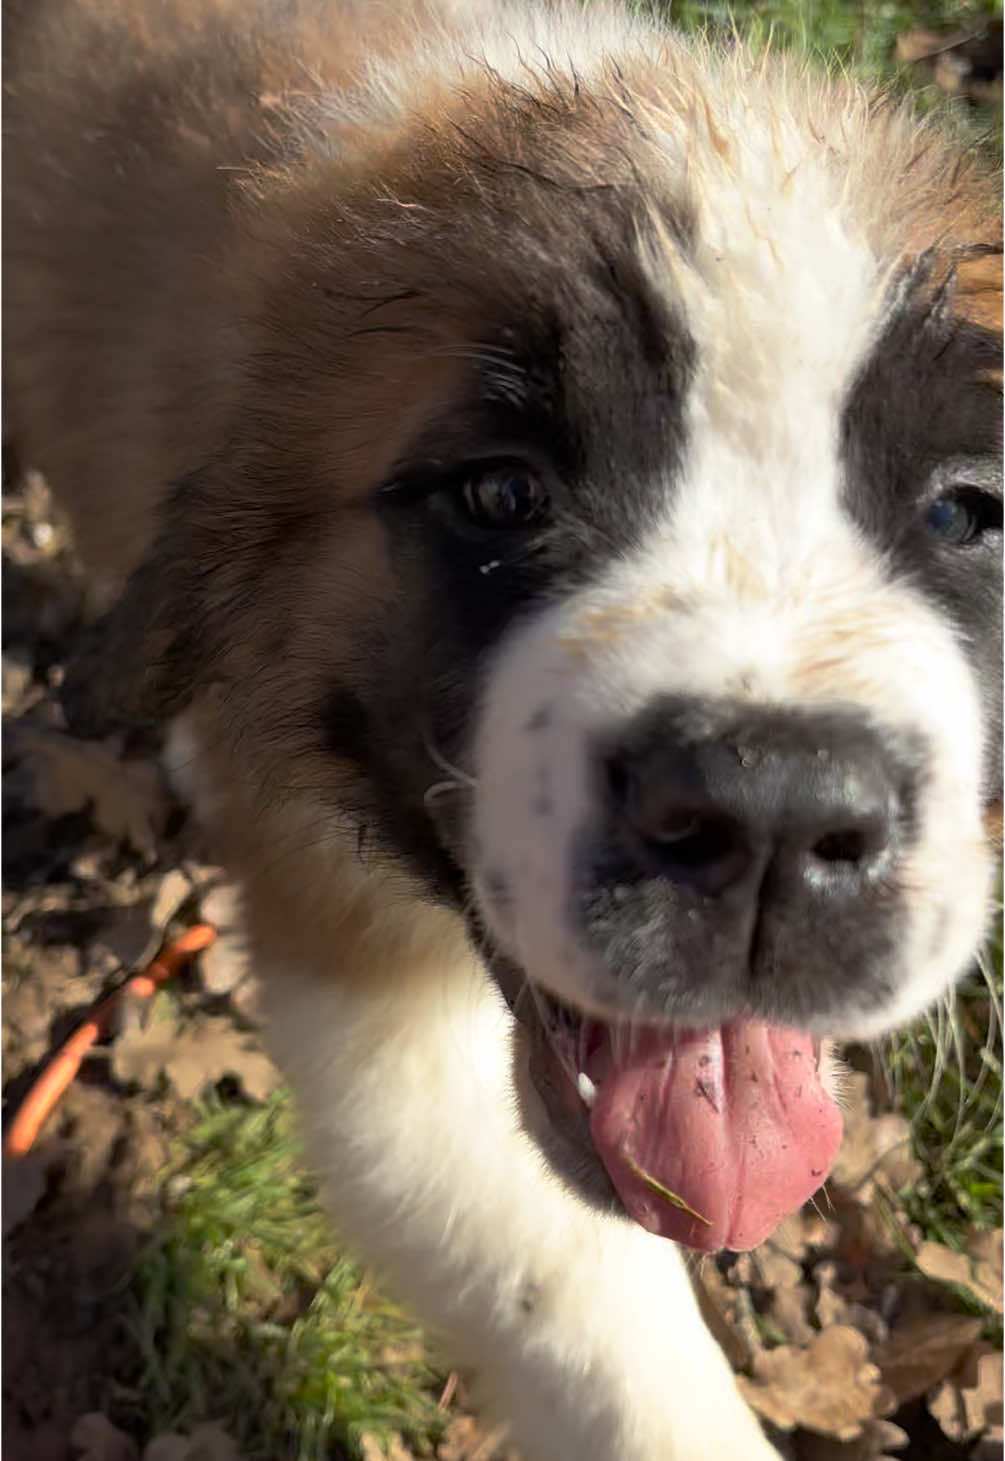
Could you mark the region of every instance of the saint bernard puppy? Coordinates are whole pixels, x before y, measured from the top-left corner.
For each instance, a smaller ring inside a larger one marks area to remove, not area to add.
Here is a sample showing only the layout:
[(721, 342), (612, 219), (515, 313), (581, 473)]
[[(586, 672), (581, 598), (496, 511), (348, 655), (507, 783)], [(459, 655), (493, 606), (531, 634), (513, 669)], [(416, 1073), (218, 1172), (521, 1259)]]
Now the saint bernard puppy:
[(841, 1137), (830, 1040), (873, 1038), (930, 1005), (970, 963), (986, 922), (993, 865), (990, 819), (1000, 795), (999, 189), (974, 149), (906, 105), (788, 61), (690, 40), (602, 5), (344, 0), (14, 0), (6, 6), (6, 426), (23, 459), (47, 473), (105, 599), (64, 687), (67, 715), (82, 734), (155, 721), (242, 887), (275, 1050), (297, 1095), (338, 1228), (478, 1375), (484, 1401), (533, 1461), (753, 1461), (774, 1456), (697, 1313), (682, 1250), (752, 1247), (824, 1181)]

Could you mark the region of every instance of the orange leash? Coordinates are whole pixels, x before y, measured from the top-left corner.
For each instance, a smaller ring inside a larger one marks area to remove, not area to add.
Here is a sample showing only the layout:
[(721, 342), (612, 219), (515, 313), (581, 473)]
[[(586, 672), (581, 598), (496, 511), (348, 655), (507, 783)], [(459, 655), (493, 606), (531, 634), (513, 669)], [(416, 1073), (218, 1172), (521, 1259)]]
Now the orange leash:
[(72, 1032), (28, 1090), (12, 1120), (3, 1141), (3, 1156), (23, 1157), (31, 1148), (42, 1126), (78, 1072), (85, 1054), (100, 1037), (108, 1033), (112, 1015), (124, 993), (148, 998), (173, 977), (197, 954), (211, 945), (217, 938), (216, 930), (207, 924), (197, 924), (165, 946), (144, 970), (132, 976), (94, 1006), (84, 1022)]

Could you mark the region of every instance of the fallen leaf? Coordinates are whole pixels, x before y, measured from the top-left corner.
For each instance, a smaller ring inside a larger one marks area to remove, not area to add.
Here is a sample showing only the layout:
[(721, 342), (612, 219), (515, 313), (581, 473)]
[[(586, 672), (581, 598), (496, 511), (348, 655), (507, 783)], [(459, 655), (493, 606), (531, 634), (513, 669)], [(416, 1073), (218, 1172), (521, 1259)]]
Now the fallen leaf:
[(839, 1265), (833, 1261), (825, 1260), (816, 1264), (812, 1275), (820, 1291), (814, 1309), (821, 1331), (835, 1325), (845, 1325), (860, 1330), (871, 1344), (883, 1344), (888, 1337), (888, 1328), (880, 1313), (848, 1292), (846, 1277), (844, 1290), (839, 1285)]
[(2, 707), (5, 715), (11, 713), (27, 693), (32, 683), (33, 675), (31, 664), (23, 658), (4, 652), (2, 656)]
[(885, 1382), (895, 1394), (899, 1406), (919, 1397), (950, 1375), (981, 1334), (981, 1321), (975, 1318), (948, 1314), (935, 1314), (912, 1320), (893, 1329), (886, 1343), (875, 1352), (874, 1357)]
[(764, 1244), (753, 1252), (752, 1257), (756, 1279), (764, 1289), (772, 1290), (792, 1288), (801, 1284), (804, 1279), (802, 1265), (792, 1257), (770, 1244)]
[(214, 1016), (202, 1019), (185, 1028), (176, 1041), (174, 1050), (165, 1065), (165, 1072), (178, 1094), (184, 1099), (192, 1099), (227, 1074), (238, 1079), (248, 1097), (263, 1102), (279, 1085), (280, 1077), (276, 1068), (251, 1037), (235, 1029), (227, 1018)]
[(143, 1451), (142, 1461), (188, 1461), (189, 1445), (188, 1438), (173, 1432), (163, 1434), (152, 1439)]
[(962, 1366), (959, 1376), (941, 1382), (929, 1396), (928, 1409), (951, 1440), (961, 1442), (972, 1440), (983, 1432), (1002, 1425), (1003, 1391), (1002, 1361), (1000, 1352), (988, 1346), (981, 1346), (980, 1352), (972, 1356), (969, 1366)]
[(102, 955), (108, 956), (116, 969), (129, 970), (143, 967), (156, 953), (160, 941), (159, 934), (152, 928), (148, 908), (143, 904), (131, 904), (110, 909), (96, 931), (90, 949), (90, 959), (92, 964)]
[(905, 1431), (888, 1420), (874, 1419), (866, 1422), (861, 1435), (847, 1442), (806, 1432), (800, 1434), (794, 1447), (795, 1461), (898, 1461), (894, 1455), (908, 1444), (910, 1438)]
[(264, 1102), (280, 1083), (279, 1073), (252, 1036), (237, 1030), (229, 1019), (219, 1016), (202, 1016), (183, 1027), (176, 1018), (155, 1009), (145, 1025), (125, 1031), (113, 1044), (111, 1064), (114, 1077), (125, 1084), (134, 1083), (149, 1091), (157, 1087), (163, 1074), (183, 1100), (193, 1099), (227, 1075), (237, 1079), (250, 1099)]
[(436, 1451), (438, 1461), (519, 1461), (514, 1452), (504, 1445), (505, 1427), (497, 1427), (489, 1431), (472, 1416), (459, 1415), (451, 1421)]
[(944, 46), (946, 39), (942, 33), (927, 27), (916, 27), (897, 36), (895, 48), (895, 59), (900, 64), (912, 64), (932, 58)]
[(774, 1292), (764, 1311), (765, 1316), (788, 1342), (797, 1346), (810, 1344), (818, 1331), (809, 1323), (808, 1314), (811, 1296), (807, 1285), (802, 1284), (797, 1287), (785, 1287)]
[(240, 890), (235, 883), (223, 883), (213, 887), (200, 899), (200, 917), (216, 929), (218, 936), (214, 944), (200, 955), (197, 966), (202, 983), (209, 992), (215, 995), (229, 994), (241, 984), (250, 972), (250, 966), (244, 922), (242, 917)]
[(994, 1230), (985, 1240), (982, 1235), (976, 1235), (971, 1243), (972, 1253), (958, 1252), (938, 1243), (926, 1241), (919, 1247), (916, 1257), (917, 1266), (926, 1276), (940, 1282), (962, 1286), (982, 1304), (1000, 1314), (1003, 1312), (1001, 1230)]
[(223, 934), (208, 948), (199, 955), (198, 972), (204, 988), (210, 993), (216, 995), (225, 995), (236, 989), (250, 973), (250, 965), (247, 948), (243, 939), (232, 934)]
[(922, 1174), (921, 1164), (912, 1154), (910, 1125), (902, 1116), (892, 1113), (873, 1116), (868, 1095), (868, 1076), (862, 1072), (852, 1072), (843, 1091), (844, 1137), (828, 1183), (852, 1191), (859, 1202), (866, 1203), (871, 1199), (876, 1177), (881, 1177), (892, 1190), (897, 1191), (918, 1181)]
[(150, 923), (155, 930), (162, 931), (192, 892), (191, 884), (183, 872), (176, 868), (168, 872), (161, 880), (150, 911)]
[(144, 1021), (123, 1030), (113, 1042), (111, 1054), (111, 1070), (115, 1079), (124, 1084), (135, 1084), (148, 1091), (156, 1089), (176, 1048), (179, 1036), (179, 1025), (174, 1017), (160, 1008), (160, 1001), (155, 1001), (154, 1006)]
[(232, 932), (240, 932), (243, 925), (240, 889), (236, 883), (222, 882), (208, 889), (200, 899), (200, 916), (204, 921), (213, 925), (221, 935)]
[(837, 1326), (819, 1335), (807, 1349), (784, 1346), (757, 1354), (753, 1360), (754, 1379), (739, 1375), (738, 1382), (747, 1400), (756, 1411), (785, 1432), (798, 1426), (842, 1440), (854, 1439), (863, 1433), (866, 1421), (887, 1414), (893, 1399), (882, 1383), (877, 1367), (868, 1360), (868, 1343), (860, 1332), (847, 1326)]
[(988, 1433), (977, 1441), (971, 1454), (971, 1461), (1002, 1461), (1003, 1452), (1005, 1452), (1005, 1427), (999, 1424), (991, 1427)]
[(391, 1436), (387, 1444), (379, 1442), (371, 1434), (365, 1433), (360, 1438), (359, 1444), (363, 1461), (415, 1461), (413, 1453), (407, 1450), (398, 1436)]
[(199, 1424), (192, 1431), (189, 1444), (189, 1451), (186, 1461), (240, 1461), (239, 1451), (233, 1439), (221, 1424), (214, 1422)]
[(150, 1441), (144, 1450), (142, 1461), (240, 1461), (240, 1455), (236, 1444), (222, 1425), (214, 1422), (197, 1425), (188, 1438), (176, 1432), (164, 1433)]
[(1003, 1264), (1005, 1235), (1001, 1229), (971, 1230), (968, 1239), (968, 1249), (973, 1259), (973, 1290), (980, 1297), (986, 1295), (985, 1301), (999, 1314), (1003, 1312)]
[(3, 1234), (5, 1238), (30, 1217), (44, 1196), (47, 1183), (48, 1170), (54, 1159), (51, 1153), (38, 1149), (25, 1153), (24, 1157), (3, 1157)]
[(58, 732), (19, 729), (18, 739), (27, 745), (35, 784), (34, 797), (39, 810), (52, 819), (90, 807), (95, 825), (116, 841), (126, 841), (147, 858), (155, 856), (157, 837), (165, 825), (168, 807), (161, 774), (155, 762), (122, 759), (120, 742), (113, 738), (103, 743), (82, 741)]
[(116, 1427), (102, 1413), (94, 1412), (81, 1416), (74, 1425), (70, 1435), (71, 1446), (77, 1451), (78, 1461), (137, 1461), (138, 1451), (132, 1439)]

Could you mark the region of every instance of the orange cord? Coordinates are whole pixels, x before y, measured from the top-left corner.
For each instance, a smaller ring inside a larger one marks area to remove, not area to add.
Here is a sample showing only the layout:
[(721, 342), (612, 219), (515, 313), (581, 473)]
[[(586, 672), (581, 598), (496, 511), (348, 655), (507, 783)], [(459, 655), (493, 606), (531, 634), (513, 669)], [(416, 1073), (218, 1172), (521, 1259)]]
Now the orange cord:
[(217, 938), (216, 930), (207, 924), (197, 924), (166, 945), (143, 971), (132, 976), (94, 1006), (85, 1021), (73, 1031), (29, 1089), (14, 1116), (3, 1141), (3, 1156), (8, 1157), (23, 1157), (31, 1148), (42, 1126), (74, 1079), (88, 1050), (109, 1028), (111, 1017), (124, 993), (148, 998), (173, 977), (197, 954), (211, 945)]

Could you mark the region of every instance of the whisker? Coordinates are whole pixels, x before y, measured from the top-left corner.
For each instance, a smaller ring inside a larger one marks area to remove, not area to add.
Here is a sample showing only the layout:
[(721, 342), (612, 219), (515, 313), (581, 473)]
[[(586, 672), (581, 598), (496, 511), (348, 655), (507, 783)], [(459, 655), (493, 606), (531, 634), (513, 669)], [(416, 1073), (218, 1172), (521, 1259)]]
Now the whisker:
[(430, 803), (445, 795), (452, 793), (463, 793), (469, 791), (468, 787), (454, 779), (447, 779), (430, 785), (423, 794), (423, 803), (428, 807)]
[(424, 746), (433, 763), (450, 778), (472, 789), (477, 788), (477, 780), (462, 769), (449, 761), (439, 750), (425, 732), (423, 738)]

